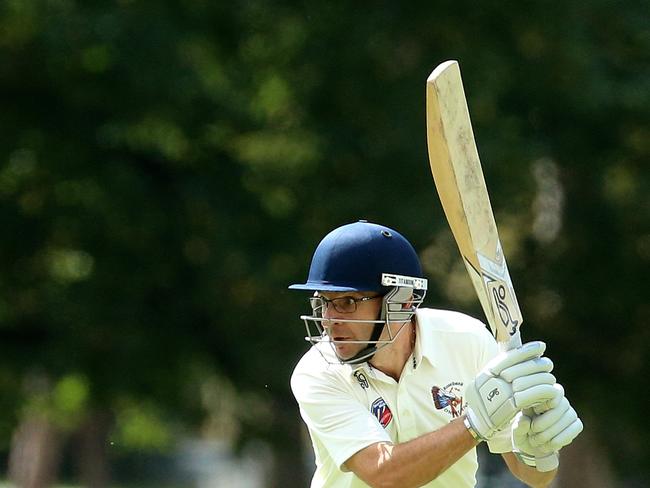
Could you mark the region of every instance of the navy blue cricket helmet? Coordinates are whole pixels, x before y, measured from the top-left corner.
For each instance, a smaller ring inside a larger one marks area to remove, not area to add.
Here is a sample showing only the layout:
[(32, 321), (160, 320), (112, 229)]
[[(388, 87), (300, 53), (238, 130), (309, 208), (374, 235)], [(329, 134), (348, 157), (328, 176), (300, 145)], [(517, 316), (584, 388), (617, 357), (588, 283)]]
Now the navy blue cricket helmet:
[(312, 259), (307, 282), (303, 284), (293, 284), (288, 288), (302, 290), (342, 292), (349, 291), (372, 291), (384, 294), (391, 289), (381, 283), (382, 274), (387, 273), (418, 278), (423, 277), (420, 261), (412, 245), (398, 232), (388, 227), (361, 220), (360, 221), (338, 227), (325, 236), (317, 247)]

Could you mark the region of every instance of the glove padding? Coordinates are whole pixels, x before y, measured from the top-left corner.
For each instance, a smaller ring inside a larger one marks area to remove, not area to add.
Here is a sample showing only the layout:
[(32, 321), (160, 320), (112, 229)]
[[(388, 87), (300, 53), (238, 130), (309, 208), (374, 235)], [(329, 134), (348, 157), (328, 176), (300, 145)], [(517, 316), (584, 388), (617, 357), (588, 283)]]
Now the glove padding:
[(535, 341), (496, 356), (486, 366), (466, 388), (467, 406), (467, 418), (475, 432), (483, 440), (488, 440), (499, 430), (505, 427), (520, 410), (537, 405), (544, 405), (556, 397), (557, 392), (553, 387), (556, 380), (550, 372), (554, 364), (547, 358), (541, 356), (547, 347), (543, 342)]
[(571, 443), (580, 433), (583, 429), (583, 424), (565, 396), (563, 387), (557, 383), (554, 387), (557, 395), (544, 405), (535, 407), (536, 412), (547, 410), (543, 413), (536, 415), (532, 418), (520, 412), (514, 422), (512, 434), (513, 450), (520, 460), (530, 466), (536, 466), (540, 471), (540, 461), (556, 455), (561, 448)]

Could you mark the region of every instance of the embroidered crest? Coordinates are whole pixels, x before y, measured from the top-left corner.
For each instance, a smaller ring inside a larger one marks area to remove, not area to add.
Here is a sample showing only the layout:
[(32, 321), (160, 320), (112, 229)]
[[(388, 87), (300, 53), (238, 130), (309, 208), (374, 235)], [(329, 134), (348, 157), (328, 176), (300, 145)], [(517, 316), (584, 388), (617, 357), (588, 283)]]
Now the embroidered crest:
[(463, 398), (460, 394), (463, 383), (461, 382), (453, 382), (443, 387), (433, 386), (431, 389), (432, 398), (436, 409), (441, 410), (449, 414), (454, 418), (459, 417), (463, 412)]
[(393, 417), (390, 409), (386, 403), (383, 398), (379, 397), (372, 403), (371, 407), (371, 411), (373, 415), (377, 418), (381, 425), (385, 428), (391, 421)]

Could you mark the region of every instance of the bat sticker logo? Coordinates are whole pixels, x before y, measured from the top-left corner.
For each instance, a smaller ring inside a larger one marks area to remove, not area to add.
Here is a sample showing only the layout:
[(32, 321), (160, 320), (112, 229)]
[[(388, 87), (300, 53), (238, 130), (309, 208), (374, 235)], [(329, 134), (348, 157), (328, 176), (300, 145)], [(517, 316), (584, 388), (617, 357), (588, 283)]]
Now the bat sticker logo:
[(465, 263), (471, 275), (476, 272), (477, 279), (474, 283), (475, 287), (479, 286), (476, 281), (481, 280), (484, 286), (477, 289), (494, 336), (500, 341), (508, 340), (508, 338), (516, 335), (522, 323), (521, 314), (514, 292), (506, 264), (502, 254), (500, 243), (497, 242), (496, 253), (497, 261), (477, 252), (477, 256), (480, 267), (476, 268), (469, 258), (465, 257)]
[(492, 289), (492, 294), (501, 320), (504, 325), (510, 329), (508, 331), (511, 337), (517, 332), (519, 323), (517, 320), (513, 320), (511, 313), (505, 301), (506, 297), (506, 290), (504, 284), (500, 284)]

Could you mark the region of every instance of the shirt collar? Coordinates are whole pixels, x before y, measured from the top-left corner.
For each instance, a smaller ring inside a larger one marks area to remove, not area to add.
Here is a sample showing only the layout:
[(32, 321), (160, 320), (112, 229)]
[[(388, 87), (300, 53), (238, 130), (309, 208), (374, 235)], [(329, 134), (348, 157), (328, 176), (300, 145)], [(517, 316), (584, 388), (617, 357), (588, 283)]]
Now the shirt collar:
[(416, 338), (414, 350), (414, 356), (418, 367), (425, 358), (432, 366), (435, 366), (435, 341), (432, 334), (428, 333), (423, 329), (422, 325), (426, 319), (423, 317), (423, 313), (419, 308), (416, 312)]
[[(416, 338), (413, 356), (416, 361), (416, 369), (425, 358), (432, 366), (435, 366), (435, 341), (431, 334), (425, 334), (426, 331), (421, 329), (421, 323), (427, 319), (422, 318), (420, 308), (416, 312)], [(376, 370), (367, 361), (362, 363), (354, 365), (345, 365), (349, 370), (349, 375), (354, 376), (357, 371), (361, 371), (370, 375), (376, 377)]]

